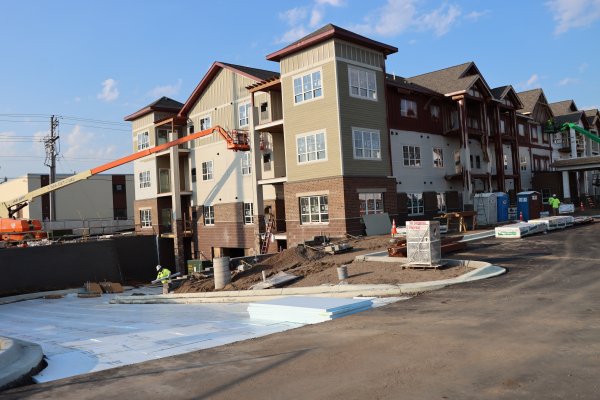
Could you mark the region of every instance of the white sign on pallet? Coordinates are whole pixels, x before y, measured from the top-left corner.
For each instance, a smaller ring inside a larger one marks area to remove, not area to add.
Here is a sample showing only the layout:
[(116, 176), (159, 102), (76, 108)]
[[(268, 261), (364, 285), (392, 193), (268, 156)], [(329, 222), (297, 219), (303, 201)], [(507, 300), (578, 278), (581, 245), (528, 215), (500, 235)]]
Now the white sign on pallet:
[(440, 225), (439, 221), (407, 221), (406, 225), (407, 231), (406, 239), (407, 243), (407, 255), (408, 263), (412, 265), (417, 265), (425, 267), (437, 267), (441, 265), (441, 252)]

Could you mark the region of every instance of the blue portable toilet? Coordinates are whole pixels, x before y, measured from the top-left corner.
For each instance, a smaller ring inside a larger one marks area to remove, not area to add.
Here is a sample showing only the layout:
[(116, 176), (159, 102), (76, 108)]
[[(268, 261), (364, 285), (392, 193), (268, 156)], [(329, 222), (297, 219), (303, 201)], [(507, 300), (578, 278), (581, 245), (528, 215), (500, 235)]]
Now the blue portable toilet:
[(509, 200), (508, 194), (501, 192), (497, 192), (497, 222), (505, 222), (509, 220), (508, 216)]
[(540, 217), (540, 213), (542, 206), (542, 198), (540, 193), (535, 191), (527, 191), (523, 192), (517, 193), (517, 210), (518, 216), (522, 215), (524, 221), (527, 221), (531, 219), (536, 219)]

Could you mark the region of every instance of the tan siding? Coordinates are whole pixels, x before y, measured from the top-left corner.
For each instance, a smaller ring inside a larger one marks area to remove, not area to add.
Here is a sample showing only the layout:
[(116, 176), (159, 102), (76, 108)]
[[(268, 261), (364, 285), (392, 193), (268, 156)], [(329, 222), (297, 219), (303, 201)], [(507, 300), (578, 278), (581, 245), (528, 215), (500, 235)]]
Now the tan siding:
[[(319, 99), (294, 105), (293, 84), (293, 75), (282, 78), (282, 93), (285, 118), (285, 141), (286, 161), (288, 181), (301, 180), (341, 175), (339, 130), (338, 123), (337, 93), (334, 61), (321, 65), (322, 77), (323, 96)], [(305, 133), (314, 132), (326, 130), (326, 139), (327, 161), (302, 164), (297, 164), (296, 135)]]
[(138, 133), (142, 133), (147, 131), (149, 134), (149, 141), (150, 147), (155, 146), (155, 130), (153, 125), (155, 118), (155, 113), (151, 113), (141, 118), (133, 121), (132, 125), (133, 131), (132, 136), (133, 148), (133, 152), (137, 152), (138, 148), (137, 137)]
[[(375, 71), (377, 87), (377, 101), (351, 97), (349, 91), (348, 62), (337, 61), (338, 71), (340, 114), (344, 174), (352, 176), (391, 176), (388, 148), (389, 148), (389, 138), (386, 117), (386, 108), (384, 94), (384, 77), (382, 71)], [(353, 150), (352, 127), (376, 130), (380, 131), (381, 151), (381, 160), (366, 160), (354, 159)]]
[(317, 45), (298, 53), (292, 55), (292, 56), (285, 58), (280, 61), (280, 66), (282, 75), (306, 68), (310, 68), (335, 56), (334, 41), (329, 41)]

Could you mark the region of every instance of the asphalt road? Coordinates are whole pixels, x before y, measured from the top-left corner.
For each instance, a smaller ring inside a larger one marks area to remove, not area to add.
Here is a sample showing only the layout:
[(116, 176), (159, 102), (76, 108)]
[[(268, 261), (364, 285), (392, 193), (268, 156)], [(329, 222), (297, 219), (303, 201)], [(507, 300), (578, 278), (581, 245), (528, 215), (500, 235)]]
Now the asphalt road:
[(486, 260), (508, 268), (508, 273), (499, 277), (423, 294), (413, 299), (337, 320), (226, 346), (43, 384), (25, 387), (0, 394), (0, 398), (47, 399), (256, 399), (600, 399), (600, 262), (597, 257), (600, 247), (600, 223), (518, 240), (485, 240), (471, 244), (467, 252), (457, 253), (456, 258)]

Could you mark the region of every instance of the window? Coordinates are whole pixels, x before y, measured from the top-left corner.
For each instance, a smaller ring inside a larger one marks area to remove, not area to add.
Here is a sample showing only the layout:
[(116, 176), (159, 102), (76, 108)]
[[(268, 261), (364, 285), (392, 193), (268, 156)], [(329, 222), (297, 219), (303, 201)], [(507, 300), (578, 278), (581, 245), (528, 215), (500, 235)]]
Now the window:
[(549, 189), (541, 189), (542, 200), (544, 204), (548, 204), (548, 200), (551, 196), (551, 190)]
[(474, 167), (474, 160), (473, 155), (470, 155), (470, 168), (473, 169)]
[(211, 117), (209, 116), (205, 117), (200, 119), (200, 130), (204, 130), (212, 127), (211, 122)]
[(424, 210), (423, 193), (408, 193), (408, 202), (407, 207), (408, 211), (408, 215), (420, 215), (424, 214)]
[(302, 102), (317, 98), (322, 96), (322, 92), (321, 71), (316, 71), (302, 76), (294, 78), (294, 100), (295, 104), (302, 103)]
[(475, 158), (475, 168), (480, 169), (481, 167), (481, 157), (478, 155), (476, 155)]
[(161, 227), (165, 229), (168, 231), (172, 231), (172, 209), (170, 208), (165, 208), (161, 210), (161, 219), (160, 224), (163, 226)]
[(139, 173), (139, 187), (142, 188), (146, 188), (151, 187), (150, 176), (150, 171), (144, 171)]
[(483, 97), (481, 93), (478, 89), (474, 88), (472, 88), (468, 90), (469, 95), (470, 95), (474, 97), (481, 98)]
[(197, 175), (196, 168), (192, 168), (191, 171), (191, 180), (192, 182), (196, 182), (196, 177)]
[(376, 85), (376, 77), (374, 71), (366, 70), (350, 66), (348, 67), (349, 77), (350, 96), (355, 97), (359, 97), (373, 100), (377, 100)]
[(421, 165), (420, 151), (420, 147), (416, 146), (405, 145), (403, 148), (403, 160), (404, 166), (409, 166), (420, 167)]
[(160, 193), (163, 193), (170, 192), (171, 188), (170, 179), (170, 169), (159, 168), (159, 187)]
[(459, 114), (457, 110), (452, 110), (450, 116), (450, 126), (452, 130), (459, 129), (460, 125)]
[(213, 178), (213, 161), (208, 161), (206, 162), (202, 162), (202, 179), (203, 181), (212, 180)]
[(297, 157), (298, 163), (304, 163), (322, 160), (326, 159), (326, 154), (325, 133), (321, 132), (322, 133), (308, 134), (297, 137)]
[(538, 136), (541, 129), (542, 128), (538, 125), (532, 125), (531, 128), (531, 136), (533, 140), (537, 142), (538, 140)]
[(251, 111), (251, 105), (250, 103), (246, 103), (239, 106), (239, 127), (243, 127), (248, 125), (249, 123), (249, 118)]
[(436, 120), (439, 119), (440, 115), (440, 107), (437, 105), (431, 105), (430, 108), (430, 114), (432, 118)]
[(358, 196), (359, 196), (360, 214), (361, 216), (367, 214), (376, 214), (383, 213), (383, 193), (359, 193)]
[(149, 133), (147, 132), (142, 132), (144, 133), (139, 133), (137, 136), (137, 147), (138, 151), (148, 148), (149, 148)]
[(406, 99), (401, 99), (401, 105), (400, 109), (401, 113), (401, 116), (406, 117), (417, 118), (417, 104), (415, 101)]
[(525, 134), (525, 128), (524, 124), (518, 124), (518, 132), (520, 136), (524, 136)]
[(140, 209), (140, 222), (141, 228), (151, 228), (152, 226), (151, 209)]
[(380, 135), (379, 131), (370, 131), (359, 129), (353, 129), (354, 158), (363, 159), (381, 159), (381, 154)]
[(505, 134), (506, 133), (506, 129), (505, 122), (502, 118), (500, 121), (500, 132), (501, 134)]
[(437, 211), (440, 213), (444, 213), (447, 211), (446, 202), (446, 193), (444, 192), (439, 192), (436, 194), (437, 198)]
[(435, 146), (432, 150), (433, 154), (433, 166), (437, 168), (442, 168), (444, 167), (443, 154), (442, 148), (435, 148)]
[(520, 170), (522, 171), (526, 171), (527, 169), (527, 157), (525, 156), (520, 156)]
[(244, 223), (247, 224), (252, 224), (254, 223), (253, 212), (253, 203), (243, 203), (244, 215)]
[(266, 153), (264, 154), (263, 155), (263, 171), (271, 171), (271, 153)]
[(251, 173), (251, 165), (250, 152), (245, 152), (243, 153), (242, 154), (242, 175), (250, 175)]
[(503, 163), (504, 161), (504, 170), (508, 170), (508, 158), (506, 154), (502, 157), (504, 158)]
[(168, 136), (170, 132), (171, 131), (165, 130), (158, 130), (157, 135), (157, 145), (160, 145), (168, 142), (169, 140)]
[(214, 206), (210, 206), (206, 205), (202, 208), (204, 208), (203, 212), (204, 218), (204, 225), (214, 225), (215, 221), (214, 216)]
[(467, 119), (467, 126), (472, 129), (479, 130), (480, 128), (479, 120), (477, 117), (469, 116)]
[(299, 198), (300, 204), (301, 222), (302, 224), (319, 223), (324, 223), (329, 221), (328, 216), (328, 196), (324, 195), (325, 196), (315, 196), (301, 197)]

